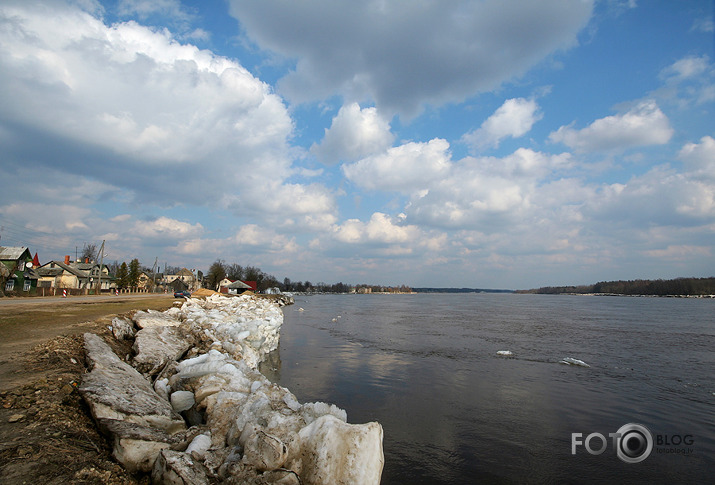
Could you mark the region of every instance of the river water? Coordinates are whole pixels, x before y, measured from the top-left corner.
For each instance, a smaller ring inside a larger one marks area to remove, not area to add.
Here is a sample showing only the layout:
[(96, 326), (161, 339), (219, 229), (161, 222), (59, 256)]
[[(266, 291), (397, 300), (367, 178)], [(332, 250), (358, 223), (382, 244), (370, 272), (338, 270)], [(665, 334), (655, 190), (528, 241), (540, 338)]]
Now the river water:
[[(285, 308), (279, 353), (264, 368), (270, 378), (291, 390), (301, 402), (325, 401), (346, 409), (351, 424), (378, 420), (384, 428), (384, 484), (569, 483), (713, 483), (715, 467), (715, 300), (498, 294), (421, 294), (413, 295), (321, 295), (296, 297), (296, 304)], [(632, 422), (646, 426), (654, 449), (640, 463), (627, 463), (618, 457), (610, 434)], [(606, 449), (599, 455), (591, 454), (582, 443), (592, 433), (600, 433), (588, 441), (590, 450)], [(590, 367), (560, 363), (565, 358), (577, 359)], [(511, 351), (513, 356), (499, 356), (498, 351)]]

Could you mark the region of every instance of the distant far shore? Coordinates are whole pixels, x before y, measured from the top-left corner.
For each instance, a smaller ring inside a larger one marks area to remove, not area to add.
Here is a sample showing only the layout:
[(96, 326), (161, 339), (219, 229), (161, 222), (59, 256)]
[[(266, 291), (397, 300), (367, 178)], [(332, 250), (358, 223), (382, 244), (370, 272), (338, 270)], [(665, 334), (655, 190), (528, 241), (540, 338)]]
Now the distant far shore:
[(611, 296), (657, 297), (682, 297), (705, 298), (715, 298), (715, 277), (707, 278), (678, 278), (666, 280), (661, 279), (653, 280), (637, 280), (600, 282), (592, 285), (545, 287), (527, 290), (519, 290), (514, 293), (527, 294), (557, 294), (580, 295)]

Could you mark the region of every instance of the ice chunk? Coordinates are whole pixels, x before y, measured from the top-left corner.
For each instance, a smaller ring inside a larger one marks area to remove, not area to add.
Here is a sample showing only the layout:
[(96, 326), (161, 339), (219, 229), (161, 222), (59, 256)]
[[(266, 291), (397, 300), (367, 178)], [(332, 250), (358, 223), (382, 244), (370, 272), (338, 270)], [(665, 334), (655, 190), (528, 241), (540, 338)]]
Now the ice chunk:
[(187, 448), (185, 452), (189, 454), (195, 453), (198, 457), (203, 458), (211, 446), (212, 445), (210, 431), (209, 433), (201, 434), (195, 437), (191, 442)]
[(381, 425), (376, 422), (359, 425), (348, 424), (330, 415), (326, 415), (319, 418), (299, 432), (298, 437), (291, 447), (285, 468), (297, 471), (303, 482), (318, 485), (332, 485), (338, 483), (370, 485), (368, 484), (379, 484), (384, 462), (382, 447), (383, 431)]
[(170, 401), (175, 411), (180, 413), (189, 409), (194, 406), (195, 402), (194, 394), (190, 391), (177, 391), (171, 394)]
[(560, 361), (559, 363), (570, 365), (574, 365), (584, 367), (589, 367), (591, 366), (581, 360), (576, 359), (568, 357)]

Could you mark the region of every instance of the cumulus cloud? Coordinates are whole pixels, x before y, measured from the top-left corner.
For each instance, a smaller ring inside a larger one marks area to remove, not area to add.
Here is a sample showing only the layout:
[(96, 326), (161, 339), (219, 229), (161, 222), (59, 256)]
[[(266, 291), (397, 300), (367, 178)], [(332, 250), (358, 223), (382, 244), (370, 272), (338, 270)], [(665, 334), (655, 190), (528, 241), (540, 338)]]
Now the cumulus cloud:
[(502, 140), (509, 137), (518, 138), (530, 131), (534, 123), (540, 120), (543, 116), (536, 101), (523, 98), (513, 98), (505, 101), (479, 128), (464, 135), (462, 140), (470, 146), (473, 151), (478, 151), (485, 148), (498, 147)]
[(240, 227), (234, 237), (234, 244), (241, 246), (248, 246), (259, 247), (268, 250), (289, 253), (296, 251), (297, 246), (294, 238), (289, 238), (284, 235), (276, 233), (274, 230), (254, 224), (250, 224)]
[(465, 0), (446, 3), (438, 0), (415, 2), (388, 1), (364, 2), (326, 0), (310, 2), (284, 2), (277, 0), (254, 2), (231, 0), (230, 12), (241, 24), (246, 36), (262, 48), (296, 62), (295, 69), (283, 78), (279, 85), (281, 92), (294, 102), (314, 101), (340, 95), (350, 102), (375, 102), (381, 111), (413, 116), (426, 104), (439, 105), (448, 102), (458, 102), (476, 93), (490, 90), (524, 72), (555, 51), (575, 46), (577, 33), (586, 25), (593, 11), (593, 1), (542, 0), (538, 2), (491, 0), (476, 2)]
[[(521, 148), (504, 157), (467, 157), (458, 161), (452, 161), (448, 141), (435, 139), (427, 143), (409, 143), (392, 148), (385, 153), (342, 167), (346, 177), (359, 186), (369, 190), (396, 191), (409, 196), (409, 203), (405, 211), (410, 220), (417, 223), (440, 228), (469, 228), (481, 225), (488, 221), (498, 226), (502, 226), (533, 205), (535, 187), (559, 176), (573, 165), (572, 157), (569, 153), (549, 154)], [(345, 235), (356, 234), (354, 226), (346, 228)], [(559, 198), (557, 204), (565, 199)]]
[(355, 163), (344, 165), (342, 169), (346, 177), (359, 186), (369, 190), (393, 190), (407, 193), (425, 188), (432, 180), (440, 178), (448, 169), (451, 156), (449, 152), (449, 143), (442, 139), (434, 139), (426, 143), (410, 142), (400, 146), (391, 148), (384, 153), (366, 158)]
[(715, 101), (715, 67), (706, 54), (701, 56), (688, 56), (678, 60), (661, 71), (660, 77), (665, 80), (666, 86), (678, 93), (681, 105), (682, 106), (692, 102), (698, 104)]
[(203, 232), (203, 226), (199, 223), (192, 224), (163, 216), (147, 221), (137, 221), (134, 225), (132, 232), (132, 236), (138, 236), (142, 238), (158, 240), (173, 243), (177, 240), (193, 238), (199, 235)]
[(619, 150), (640, 146), (659, 145), (667, 143), (673, 134), (673, 130), (666, 115), (659, 109), (655, 101), (647, 100), (640, 103), (625, 113), (598, 119), (585, 128), (578, 130), (568, 126), (563, 126), (548, 136), (551, 141), (557, 143), (562, 143), (576, 150), (583, 152)]
[[(177, 41), (167, 30), (158, 31), (130, 22), (108, 25), (85, 10), (60, 2), (46, 3), (29, 0), (4, 2), (0, 9), (0, 82), (5, 87), (0, 92), (0, 128), (8, 160), (40, 167), (55, 166), (66, 173), (79, 174), (129, 191), (138, 199), (170, 205), (178, 203), (215, 204), (229, 196), (245, 211), (261, 211), (261, 203), (254, 195), (272, 190), (290, 195), (302, 192), (301, 200), (309, 199), (312, 192), (320, 199), (326, 192), (322, 186), (283, 185), (293, 172), (289, 141), (294, 125), (281, 99), (237, 62)], [(282, 205), (282, 211), (304, 210), (305, 203)], [(133, 2), (135, 10), (144, 2)]]
[(691, 172), (698, 178), (706, 178), (715, 181), (715, 139), (709, 136), (705, 136), (701, 138), (700, 143), (688, 143), (679, 151), (678, 158), (685, 163), (687, 171)]
[(339, 241), (347, 243), (368, 243), (391, 244), (406, 243), (412, 240), (416, 240), (420, 230), (415, 226), (401, 224), (399, 219), (395, 220), (386, 214), (379, 212), (375, 212), (371, 217), (369, 221), (365, 223), (357, 219), (350, 219), (335, 228), (335, 238)]
[(342, 161), (353, 161), (385, 150), (392, 144), (394, 137), (390, 131), (389, 123), (380, 116), (374, 107), (361, 109), (357, 103), (352, 103), (342, 107), (332, 122), (331, 127), (325, 130), (325, 136), (320, 144), (315, 144), (311, 147), (311, 151), (321, 162), (330, 164)]

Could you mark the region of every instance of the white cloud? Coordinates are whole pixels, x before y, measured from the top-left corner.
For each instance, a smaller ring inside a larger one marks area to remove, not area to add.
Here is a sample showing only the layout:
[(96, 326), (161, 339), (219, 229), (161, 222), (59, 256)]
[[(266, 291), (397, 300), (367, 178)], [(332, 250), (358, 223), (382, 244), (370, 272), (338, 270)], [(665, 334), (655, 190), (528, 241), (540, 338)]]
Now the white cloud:
[(119, 0), (116, 7), (118, 15), (124, 17), (128, 17), (136, 15), (139, 19), (145, 20), (154, 15), (159, 15), (184, 25), (188, 24), (194, 17), (181, 3), (180, 0)]
[(641, 175), (634, 176), (624, 184), (611, 184), (600, 187), (593, 198), (587, 200), (584, 210), (586, 216), (594, 222), (600, 221), (611, 227), (605, 230), (612, 233), (615, 226), (622, 226), (628, 229), (659, 226), (686, 227), (695, 227), (712, 221), (715, 216), (715, 186), (706, 179), (702, 180), (689, 173), (680, 173), (666, 166), (658, 166)]
[(274, 230), (259, 226), (255, 224), (249, 224), (241, 227), (235, 235), (233, 243), (241, 247), (249, 246), (258, 247), (267, 250), (285, 253), (291, 253), (297, 251), (297, 246), (294, 238), (289, 238), (284, 235), (276, 233)]
[(326, 189), (314, 185), (305, 187), (284, 183), (292, 175), (290, 139), (294, 125), (281, 99), (237, 62), (177, 41), (166, 31), (158, 32), (131, 22), (108, 25), (83, 10), (58, 2), (50, 4), (30, 1), (10, 2), (0, 5), (0, 82), (5, 87), (0, 93), (0, 126), (8, 159), (41, 167), (52, 166), (65, 173), (81, 174), (133, 192), (137, 198), (171, 204), (182, 202), (202, 204), (216, 203), (229, 195), (242, 209), (261, 212), (260, 194), (276, 192), (279, 200), (304, 193), (297, 204), (281, 204), (280, 210), (304, 212), (317, 209), (306, 201), (308, 194), (317, 193), (323, 206), (332, 207), (325, 200)]
[(563, 126), (548, 136), (552, 142), (561, 143), (581, 152), (619, 150), (640, 146), (667, 144), (674, 131), (671, 127), (667, 116), (661, 111), (653, 100), (647, 100), (639, 103), (627, 112), (622, 114), (610, 116), (596, 120), (587, 127), (580, 130), (576, 130), (570, 126)]
[(310, 2), (284, 2), (277, 0), (254, 2), (231, 0), (230, 12), (241, 24), (247, 36), (260, 47), (296, 61), (295, 69), (279, 82), (280, 91), (294, 102), (321, 100), (337, 94), (349, 102), (374, 102), (382, 112), (413, 116), (426, 104), (439, 105), (449, 102), (458, 102), (476, 93), (492, 89), (524, 72), (554, 52), (575, 45), (577, 33), (586, 25), (593, 11), (593, 1), (543, 0), (535, 3), (512, 0), (458, 1), (446, 3), (440, 0), (363, 2), (326, 0)]
[(400, 146), (391, 148), (385, 153), (369, 157), (352, 164), (344, 165), (343, 172), (347, 178), (357, 185), (369, 190), (392, 190), (409, 193), (423, 189), (434, 180), (443, 176), (449, 168), (450, 155), (448, 141), (441, 139), (434, 139), (426, 143), (411, 142)]
[(349, 219), (340, 224), (333, 227), (333, 237), (336, 242), (351, 245), (350, 251), (355, 251), (355, 246), (363, 246), (358, 251), (364, 251), (382, 257), (387, 257), (413, 254), (417, 251), (422, 252), (433, 252), (442, 249), (445, 244), (446, 238), (445, 234), (430, 233), (417, 226), (406, 223), (404, 214), (393, 217), (381, 212), (375, 212), (371, 216), (369, 221), (365, 222), (358, 219)]
[(676, 260), (674, 261), (690, 260), (696, 258), (708, 258), (712, 256), (712, 248), (708, 246), (680, 245), (669, 245), (664, 249), (659, 249), (649, 250), (644, 252), (650, 257), (662, 260)]
[(685, 107), (689, 103), (701, 104), (715, 101), (715, 67), (706, 54), (701, 56), (688, 56), (678, 60), (661, 71), (660, 77), (665, 80), (666, 86), (670, 89), (663, 90), (664, 94), (672, 96), (673, 91), (678, 94), (681, 107)]
[(695, 177), (708, 179), (715, 182), (715, 139), (709, 136), (705, 136), (701, 138), (700, 143), (688, 143), (679, 151), (678, 158), (685, 163), (687, 171), (691, 172)]
[(686, 57), (675, 62), (666, 68), (661, 72), (661, 76), (672, 81), (678, 82), (701, 75), (711, 68), (708, 56), (704, 55), (699, 57), (693, 56)]
[(475, 151), (491, 147), (498, 147), (502, 140), (509, 137), (518, 138), (530, 131), (534, 123), (542, 119), (543, 114), (538, 111), (539, 107), (536, 101), (523, 98), (507, 99), (478, 129), (464, 135), (462, 139), (467, 144)]
[(357, 103), (352, 103), (342, 107), (332, 122), (331, 127), (325, 130), (325, 136), (320, 144), (314, 144), (310, 149), (322, 163), (335, 163), (341, 161), (353, 161), (384, 150), (391, 146), (394, 139), (388, 122), (379, 116), (376, 107), (361, 109)]
[(132, 236), (136, 236), (149, 239), (158, 239), (169, 243), (173, 243), (177, 240), (195, 238), (203, 232), (203, 226), (199, 223), (192, 224), (163, 216), (150, 221), (138, 221), (133, 224)]

